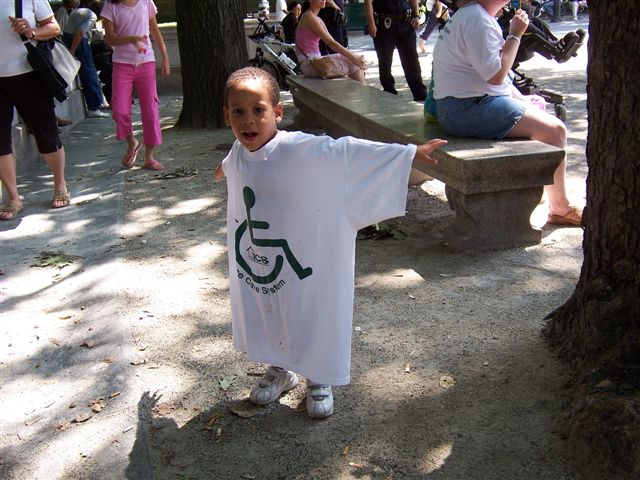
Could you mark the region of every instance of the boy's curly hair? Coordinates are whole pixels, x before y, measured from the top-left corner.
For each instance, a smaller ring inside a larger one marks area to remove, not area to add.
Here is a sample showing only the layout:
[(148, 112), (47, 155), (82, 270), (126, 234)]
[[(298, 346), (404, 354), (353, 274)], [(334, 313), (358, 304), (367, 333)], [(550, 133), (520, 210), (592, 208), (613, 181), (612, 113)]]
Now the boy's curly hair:
[(247, 80), (260, 80), (266, 87), (270, 95), (272, 101), (272, 105), (277, 105), (280, 101), (280, 92), (277, 80), (270, 74), (264, 70), (256, 67), (244, 67), (232, 73), (228, 78), (224, 88), (223, 101), (224, 106), (228, 105), (229, 92), (233, 89), (240, 83)]

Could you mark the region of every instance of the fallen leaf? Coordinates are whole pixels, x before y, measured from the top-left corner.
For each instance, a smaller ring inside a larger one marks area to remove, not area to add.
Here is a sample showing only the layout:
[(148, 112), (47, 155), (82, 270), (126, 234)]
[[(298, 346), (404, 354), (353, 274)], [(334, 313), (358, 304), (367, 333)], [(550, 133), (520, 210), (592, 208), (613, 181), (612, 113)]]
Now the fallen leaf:
[(391, 237), (398, 240), (406, 239), (409, 236), (407, 232), (402, 226), (393, 224), (385, 221), (369, 226), (359, 230), (357, 234), (357, 240), (373, 239), (374, 240), (382, 239), (387, 237)]
[(78, 414), (73, 420), (74, 423), (81, 423), (85, 422), (91, 418), (93, 417), (93, 413), (89, 412)]
[(104, 363), (110, 364), (113, 363), (114, 360), (112, 358), (108, 357), (101, 360)]
[(82, 346), (90, 349), (95, 347), (96, 343), (96, 342), (90, 339), (86, 339), (81, 345)]
[(57, 346), (60, 346), (62, 343), (62, 341), (56, 338), (50, 338), (49, 342), (50, 341), (53, 344)]
[(37, 262), (31, 265), (33, 267), (38, 267), (42, 268), (47, 267), (55, 267), (60, 269), (71, 264), (75, 260), (83, 257), (78, 256), (68, 255), (61, 251), (41, 251), (37, 258)]
[(122, 393), (119, 391), (117, 391), (112, 393), (109, 396), (110, 400), (112, 398), (114, 398), (120, 395)]
[(162, 403), (163, 404), (156, 405), (153, 409), (154, 413), (159, 416), (166, 416), (178, 407), (176, 404)]
[(43, 418), (41, 415), (35, 415), (24, 421), (26, 422), (24, 422), (26, 426), (29, 426), (34, 424)]
[(411, 369), (411, 367), (410, 363), (405, 363), (404, 367), (404, 371), (405, 373), (409, 373)]
[(224, 375), (219, 381), (219, 387), (224, 391), (226, 391), (233, 383), (236, 377), (235, 375)]
[(173, 172), (169, 172), (161, 174), (156, 176), (156, 178), (163, 179), (169, 179), (173, 178), (195, 176), (199, 174), (197, 169), (182, 166), (177, 168)]
[(91, 409), (93, 412), (97, 413), (101, 412), (104, 408), (103, 398), (99, 398), (90, 402), (88, 405)]
[(66, 421), (63, 421), (59, 423), (55, 426), (56, 430), (61, 431), (67, 430), (71, 425), (70, 422)]
[(218, 412), (214, 414), (205, 422), (204, 428), (208, 430), (212, 430), (214, 425), (216, 421), (224, 415), (222, 412)]
[(350, 448), (350, 446), (346, 446), (343, 450), (342, 455), (344, 456), (348, 455)]
[(439, 380), (439, 383), (441, 387), (446, 389), (449, 388), (453, 387), (455, 385), (455, 381), (451, 376), (447, 375), (442, 375)]
[(247, 409), (246, 406), (239, 405), (229, 407), (229, 411), (235, 415), (241, 418), (249, 418), (255, 416), (260, 412), (256, 409)]
[(349, 466), (359, 469), (364, 468), (365, 465), (360, 463), (350, 462), (349, 461)]
[(603, 389), (608, 388), (613, 384), (610, 380), (606, 379), (595, 385), (595, 388)]
[(73, 315), (65, 315), (57, 317), (61, 320), (67, 320), (73, 317), (71, 316)]

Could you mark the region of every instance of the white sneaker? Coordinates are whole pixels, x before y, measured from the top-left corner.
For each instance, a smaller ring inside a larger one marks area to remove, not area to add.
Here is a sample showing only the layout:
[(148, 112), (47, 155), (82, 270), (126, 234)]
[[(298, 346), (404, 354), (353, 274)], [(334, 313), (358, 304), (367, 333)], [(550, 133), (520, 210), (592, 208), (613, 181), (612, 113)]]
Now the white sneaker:
[(307, 384), (307, 399), (306, 403), (307, 407), (307, 414), (310, 418), (319, 419), (326, 418), (333, 414), (333, 397), (331, 387), (326, 385), (313, 385)]
[(258, 386), (251, 391), (249, 396), (249, 400), (256, 405), (266, 405), (278, 399), (282, 393), (292, 389), (298, 384), (298, 378), (294, 372), (284, 370), (271, 366), (268, 367), (264, 376), (259, 381)]
[(87, 117), (90, 118), (109, 118), (110, 116), (109, 114), (98, 109), (99, 110), (88, 110), (87, 113)]

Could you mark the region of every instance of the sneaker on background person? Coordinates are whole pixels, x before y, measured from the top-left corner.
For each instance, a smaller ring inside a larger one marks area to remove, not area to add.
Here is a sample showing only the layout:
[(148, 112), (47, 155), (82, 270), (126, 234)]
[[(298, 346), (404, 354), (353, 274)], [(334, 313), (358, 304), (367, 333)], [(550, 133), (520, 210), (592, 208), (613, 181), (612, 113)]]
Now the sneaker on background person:
[(109, 118), (112, 116), (111, 115), (98, 109), (96, 110), (87, 110), (87, 118)]

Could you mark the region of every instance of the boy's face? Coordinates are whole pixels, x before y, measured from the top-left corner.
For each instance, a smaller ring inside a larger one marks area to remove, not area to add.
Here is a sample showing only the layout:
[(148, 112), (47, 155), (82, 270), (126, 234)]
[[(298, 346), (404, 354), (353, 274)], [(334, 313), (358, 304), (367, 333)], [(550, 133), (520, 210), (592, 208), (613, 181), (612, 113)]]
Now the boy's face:
[(258, 79), (249, 79), (239, 83), (229, 91), (227, 104), (224, 108), (225, 123), (230, 126), (236, 138), (250, 151), (258, 150), (272, 139), (277, 134), (277, 124), (283, 119), (283, 106), (280, 102), (274, 106), (267, 87)]

